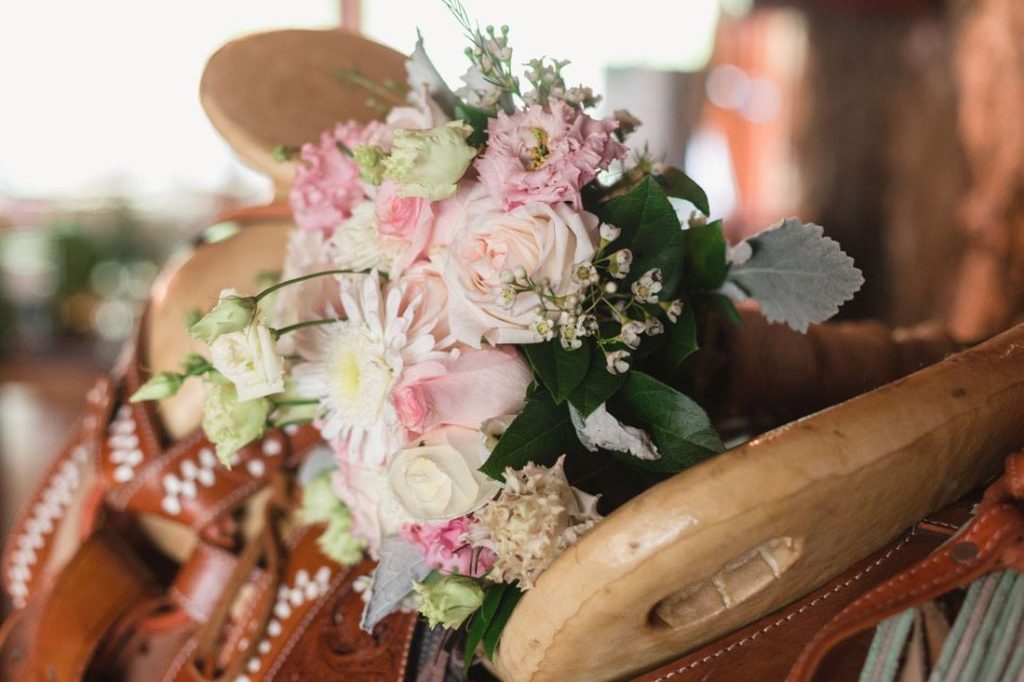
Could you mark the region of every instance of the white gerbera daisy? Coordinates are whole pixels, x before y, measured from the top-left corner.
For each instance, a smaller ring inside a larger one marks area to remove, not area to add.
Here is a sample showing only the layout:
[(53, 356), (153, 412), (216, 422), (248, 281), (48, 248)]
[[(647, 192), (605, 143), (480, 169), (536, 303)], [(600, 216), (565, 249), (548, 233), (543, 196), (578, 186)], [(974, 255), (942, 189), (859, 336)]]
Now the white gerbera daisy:
[(421, 299), (417, 296), (403, 306), (404, 284), (387, 287), (386, 297), (382, 297), (380, 278), (375, 270), (370, 276), (342, 278), (341, 300), (346, 319), (337, 323), (306, 328), (296, 332), (296, 351), (302, 359), (293, 370), (299, 394), (320, 400), (317, 417), (321, 433), (352, 461), (373, 464), (383, 463), (389, 455), (405, 445), (405, 433), (392, 402), (392, 390), (405, 368), (416, 363), (444, 358), (446, 353), (435, 350), (435, 340), (428, 330), (408, 332)]

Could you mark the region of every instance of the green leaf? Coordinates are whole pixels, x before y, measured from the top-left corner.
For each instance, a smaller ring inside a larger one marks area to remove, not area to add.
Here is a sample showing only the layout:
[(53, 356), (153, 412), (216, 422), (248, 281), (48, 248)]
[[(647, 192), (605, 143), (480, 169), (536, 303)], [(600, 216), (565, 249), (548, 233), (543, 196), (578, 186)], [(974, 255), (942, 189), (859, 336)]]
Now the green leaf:
[(624, 423), (644, 429), (649, 433), (661, 455), (659, 459), (647, 461), (634, 459), (633, 465), (652, 471), (674, 473), (694, 465), (724, 450), (723, 444), (704, 410), (690, 398), (647, 375), (637, 371), (630, 371), (625, 385), (609, 402), (609, 411)]
[(609, 399), (626, 382), (626, 376), (612, 374), (607, 371), (604, 355), (598, 348), (591, 348), (589, 355), (589, 366), (584, 377), (568, 396), (569, 401), (583, 417), (589, 416), (594, 410)]
[(699, 349), (696, 318), (693, 305), (686, 301), (681, 312), (675, 324), (665, 319), (667, 341), (661, 353), (655, 356), (659, 370), (663, 372), (670, 372), (678, 368), (684, 360)]
[[(496, 583), (486, 588), (483, 602), (480, 609), (472, 616), (472, 620), (468, 623), (463, 662), (466, 672), (470, 668), (474, 654), (479, 644), (483, 641), (486, 655), (491, 658), (499, 640), (502, 631), (512, 611), (522, 594), (515, 586), (505, 583)], [(505, 605), (508, 600), (511, 605)]]
[(655, 180), (648, 176), (628, 193), (609, 202), (602, 211), (602, 219), (620, 228), (623, 233), (609, 251), (624, 247), (632, 250), (634, 259), (627, 282), (634, 281), (652, 268), (660, 268), (663, 276), (663, 298), (673, 297), (683, 272), (684, 238), (680, 223), (671, 204)]
[(712, 291), (721, 287), (725, 280), (728, 269), (726, 259), (726, 242), (722, 229), (721, 221), (716, 221), (703, 225), (695, 225), (684, 231), (685, 254), (684, 277), (684, 284), (689, 291)]
[(586, 344), (575, 350), (566, 350), (557, 339), (546, 343), (525, 344), (522, 348), (536, 374), (550, 392), (557, 404), (561, 404), (573, 389), (579, 384), (586, 374), (590, 363), (590, 345)]
[(456, 118), (463, 121), (473, 128), (473, 132), (467, 139), (467, 143), (478, 148), (487, 142), (488, 136), (487, 129), (490, 116), (484, 111), (471, 106), (460, 101), (455, 104), (455, 110)]
[(743, 326), (743, 320), (733, 302), (729, 297), (722, 294), (712, 294), (707, 300), (711, 309), (719, 312), (735, 325), (739, 326)]
[(499, 481), (504, 481), (504, 472), (507, 467), (518, 469), (531, 462), (543, 465), (551, 465), (563, 454), (574, 453), (581, 449), (566, 406), (558, 406), (547, 392), (541, 392), (528, 399), (524, 409), (515, 419), (503, 435), (480, 471)]
[(670, 167), (662, 173), (656, 176), (658, 183), (668, 196), (683, 199), (691, 203), (706, 216), (711, 215), (707, 195), (700, 185), (682, 171), (674, 167)]
[(464, 669), (467, 673), (472, 664), (475, 653), (486, 632), (488, 621), (482, 618), (480, 610), (473, 617), (467, 628), (467, 636), (464, 647), (464, 653), (463, 657)]
[(484, 651), (488, 660), (492, 660), (506, 624), (523, 594), (516, 586), (506, 584), (504, 592), (499, 607), (489, 623), (483, 638)]

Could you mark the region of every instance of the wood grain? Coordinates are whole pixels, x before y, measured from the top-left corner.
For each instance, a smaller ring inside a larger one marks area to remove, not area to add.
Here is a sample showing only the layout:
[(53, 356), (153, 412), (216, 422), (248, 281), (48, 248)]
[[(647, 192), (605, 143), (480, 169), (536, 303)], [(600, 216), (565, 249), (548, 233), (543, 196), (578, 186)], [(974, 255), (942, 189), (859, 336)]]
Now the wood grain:
[(615, 679), (642, 670), (732, 631), (796, 599), (885, 544), (924, 515), (961, 496), (998, 472), (1003, 457), (1022, 443), (1020, 406), (1024, 404), (1024, 325), (901, 380), (771, 432), (662, 483), (622, 506), (558, 560), (520, 603), (507, 626), (495, 667), (507, 682)]

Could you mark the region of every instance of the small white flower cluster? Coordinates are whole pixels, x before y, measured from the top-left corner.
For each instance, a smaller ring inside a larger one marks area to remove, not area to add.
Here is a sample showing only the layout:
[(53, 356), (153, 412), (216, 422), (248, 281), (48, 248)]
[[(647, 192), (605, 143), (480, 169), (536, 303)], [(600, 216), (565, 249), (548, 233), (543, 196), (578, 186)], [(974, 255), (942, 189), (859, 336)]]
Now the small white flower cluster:
[(551, 60), (548, 64), (544, 58), (529, 60), (524, 78), (534, 87), (522, 95), (523, 100), (527, 105), (538, 104), (542, 105), (547, 103), (549, 99), (559, 100), (576, 107), (583, 108), (591, 108), (595, 106), (601, 101), (601, 97), (596, 95), (590, 87), (580, 85), (568, 88), (560, 71), (571, 62), (567, 60)]
[[(676, 322), (682, 310), (682, 300), (662, 302), (663, 278), (660, 268), (651, 268), (630, 284), (629, 293), (621, 292), (619, 281), (628, 278), (633, 262), (631, 249), (621, 248), (606, 254), (607, 249), (622, 233), (618, 227), (605, 223), (600, 226), (600, 245), (594, 259), (573, 264), (569, 272), (570, 278), (575, 287), (567, 294), (558, 295), (546, 280), (531, 278), (523, 267), (505, 270), (500, 273), (501, 284), (496, 293), (496, 304), (509, 311), (515, 310), (522, 294), (529, 293), (541, 303), (534, 308), (531, 331), (544, 342), (558, 338), (562, 347), (567, 350), (575, 350), (581, 347), (587, 337), (594, 337), (598, 346), (605, 353), (607, 370), (615, 375), (629, 371), (631, 354), (639, 347), (644, 336), (654, 336), (664, 333), (665, 326), (660, 317), (663, 312), (670, 322)], [(609, 335), (608, 329), (619, 330)]]
[(473, 46), (466, 48), (465, 53), (472, 63), (470, 70), (463, 78), (467, 88), (475, 93), (475, 97), (471, 97), (477, 106), (486, 108), (495, 104), (502, 92), (519, 92), (519, 79), (512, 74), (512, 51), (508, 43), (509, 26), (502, 25), (498, 31), (492, 26), (487, 26), (483, 32), (477, 30), (473, 36)]

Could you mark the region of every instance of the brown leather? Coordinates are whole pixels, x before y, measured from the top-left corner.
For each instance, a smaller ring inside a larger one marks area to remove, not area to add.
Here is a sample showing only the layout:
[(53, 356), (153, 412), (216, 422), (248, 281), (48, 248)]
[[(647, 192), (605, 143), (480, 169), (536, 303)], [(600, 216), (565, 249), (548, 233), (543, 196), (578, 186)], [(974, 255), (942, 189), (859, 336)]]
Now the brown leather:
[(5, 680), (50, 682), (54, 680), (80, 680), (109, 628), (137, 602), (157, 594), (157, 588), (148, 570), (125, 542), (112, 533), (101, 531), (86, 540), (75, 555), (57, 575), (52, 585), (44, 585), (45, 599), (37, 599), (6, 622), (0, 636), (0, 675)]
[[(689, 681), (782, 680), (793, 665), (805, 643), (837, 613), (860, 595), (919, 560), (942, 544), (955, 529), (967, 521), (972, 504), (960, 502), (924, 520), (893, 543), (858, 563), (814, 592), (746, 627), (637, 678), (633, 682), (684, 682)], [(866, 646), (851, 647), (847, 659), (857, 661), (851, 666), (842, 664), (847, 661), (830, 661), (837, 664), (823, 679), (833, 682), (856, 680)], [(934, 524), (940, 518), (942, 526)]]
[(957, 587), (965, 587), (986, 573), (1009, 568), (1024, 572), (1024, 451), (1007, 457), (1004, 475), (985, 492), (976, 516), (947, 543), (924, 560), (875, 588), (848, 606), (814, 636), (801, 654), (787, 678), (787, 682), (805, 682), (811, 679), (828, 651), (849, 637), (873, 627), (883, 620), (925, 601), (936, 598)]

